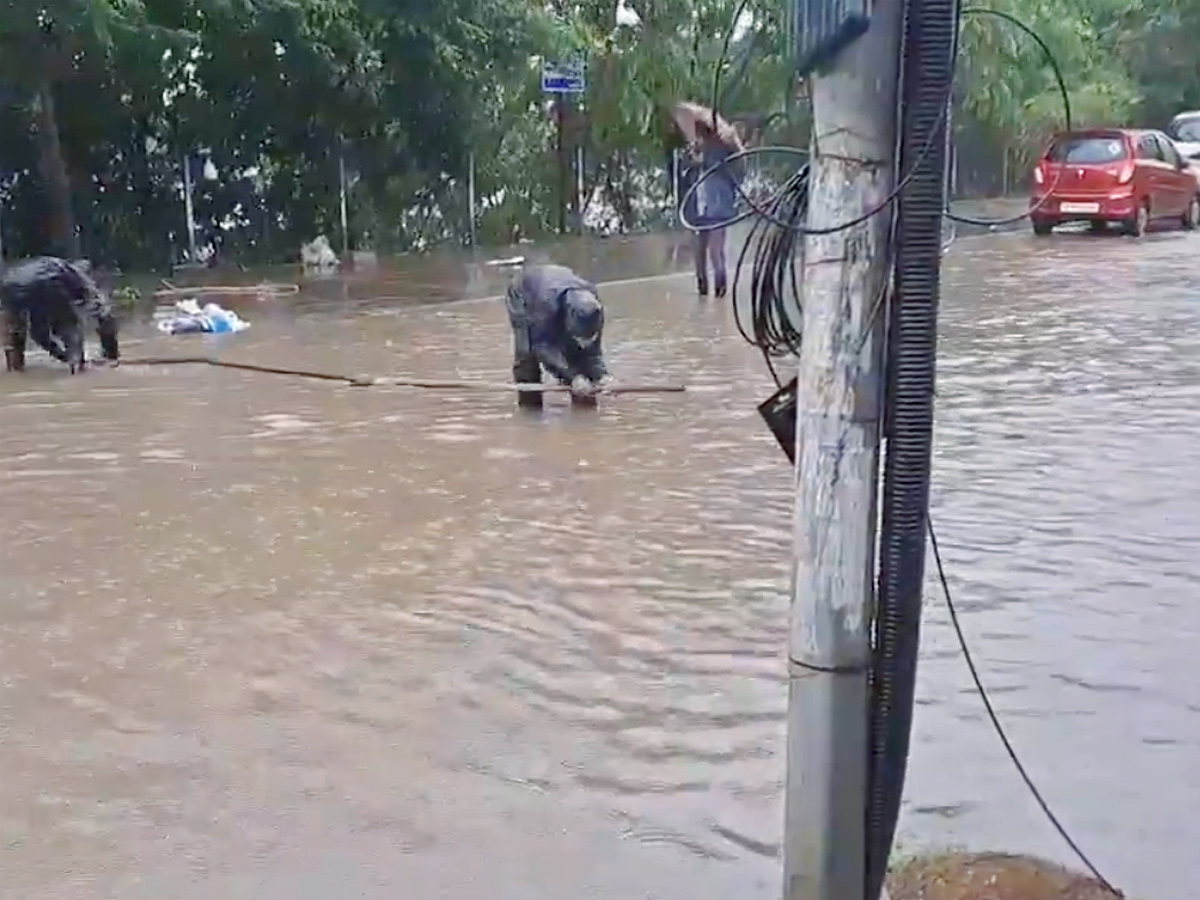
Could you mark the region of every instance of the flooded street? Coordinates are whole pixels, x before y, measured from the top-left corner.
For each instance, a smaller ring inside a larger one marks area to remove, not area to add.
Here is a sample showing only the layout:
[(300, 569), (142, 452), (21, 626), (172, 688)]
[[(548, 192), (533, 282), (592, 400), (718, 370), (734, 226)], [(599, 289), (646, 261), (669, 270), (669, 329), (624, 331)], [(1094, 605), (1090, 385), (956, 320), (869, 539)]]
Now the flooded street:
[[(0, 377), (0, 676), (0, 894), (15, 900), (328, 900), (597, 898), (695, 900), (778, 898), (792, 472), (754, 409), (771, 390), (760, 356), (738, 336), (728, 303), (698, 301), (686, 275), (607, 286), (609, 363), (622, 381), (686, 381), (689, 394), (607, 399), (597, 414), (574, 414), (555, 396), (540, 420), (516, 415), (512, 395), (338, 386), (206, 367), (126, 368), (73, 378), (41, 361), (24, 376)], [(1062, 235), (1038, 242), (1024, 234), (959, 241), (946, 258), (933, 516), (966, 631), (1013, 741), (1058, 814), (1108, 878), (1141, 900), (1191, 900), (1200, 881), (1200, 484), (1200, 237), (1170, 233), (1138, 241)], [(499, 301), (412, 307), (326, 283), (319, 292), (342, 303), (290, 298), (236, 307), (255, 327), (217, 340), (130, 333), (128, 356), (217, 353), (228, 359), (341, 372), (506, 380), (512, 357)], [(949, 844), (1069, 858), (1029, 796), (983, 715), (931, 576), (902, 851)], [(594, 274), (628, 279), (648, 269), (614, 257)], [(493, 286), (471, 280), (451, 293), (483, 297)]]

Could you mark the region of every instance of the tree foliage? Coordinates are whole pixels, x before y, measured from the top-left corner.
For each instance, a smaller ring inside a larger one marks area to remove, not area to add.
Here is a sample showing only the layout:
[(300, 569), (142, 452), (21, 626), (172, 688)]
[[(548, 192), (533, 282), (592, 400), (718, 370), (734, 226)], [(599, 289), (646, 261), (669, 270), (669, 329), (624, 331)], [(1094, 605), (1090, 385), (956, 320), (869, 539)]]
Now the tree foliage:
[[(1126, 125), (1162, 128), (1178, 111), (1200, 108), (1200, 56), (1195, 39), (1200, 32), (1200, 0), (982, 0), (976, 5), (1008, 13), (1032, 29), (1046, 44), (1062, 74), (1069, 93), (1073, 126)], [(958, 72), (956, 125), (961, 145), (971, 146), (975, 158), (994, 170), (1005, 161), (1023, 171), (1047, 138), (1064, 124), (1063, 101), (1053, 70), (1042, 48), (1010, 23), (992, 16), (970, 15), (964, 22)]]

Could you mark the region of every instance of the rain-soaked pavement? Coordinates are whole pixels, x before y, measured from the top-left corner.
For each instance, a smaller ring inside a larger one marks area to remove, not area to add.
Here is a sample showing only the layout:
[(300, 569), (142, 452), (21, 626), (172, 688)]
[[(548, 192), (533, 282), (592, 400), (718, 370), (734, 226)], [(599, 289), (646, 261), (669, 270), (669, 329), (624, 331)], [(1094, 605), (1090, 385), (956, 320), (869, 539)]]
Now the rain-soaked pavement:
[[(778, 897), (790, 470), (753, 411), (769, 384), (757, 354), (739, 340), (727, 305), (696, 300), (685, 276), (608, 286), (610, 360), (623, 380), (682, 380), (705, 389), (682, 395), (610, 399), (596, 415), (573, 415), (554, 399), (541, 422), (517, 417), (506, 394), (359, 389), (209, 368), (121, 369), (72, 378), (47, 366), (0, 380), (0, 565), (3, 701), (0, 729), (0, 893), (15, 900), (227, 900), (638, 898)], [(1022, 234), (960, 241), (946, 261), (934, 515), (967, 631), (1015, 743), (1065, 822), (1111, 878), (1145, 900), (1192, 900), (1200, 880), (1200, 485), (1200, 239), (1181, 234), (1110, 240), (1064, 235), (1038, 243)], [(246, 301), (237, 306), (256, 327), (219, 343), (226, 357), (347, 372), (497, 379), (508, 372), (508, 334), (498, 302), (416, 307), (363, 301), (370, 293), (486, 295), (492, 282), (459, 266), (460, 282), (429, 272), (400, 286), (322, 284), (340, 302)], [(984, 722), (932, 580), (902, 847), (951, 844), (1065, 856)], [(635, 252), (614, 242), (596, 276), (633, 277), (664, 266), (663, 248)], [(193, 352), (213, 339), (148, 337), (129, 354)]]

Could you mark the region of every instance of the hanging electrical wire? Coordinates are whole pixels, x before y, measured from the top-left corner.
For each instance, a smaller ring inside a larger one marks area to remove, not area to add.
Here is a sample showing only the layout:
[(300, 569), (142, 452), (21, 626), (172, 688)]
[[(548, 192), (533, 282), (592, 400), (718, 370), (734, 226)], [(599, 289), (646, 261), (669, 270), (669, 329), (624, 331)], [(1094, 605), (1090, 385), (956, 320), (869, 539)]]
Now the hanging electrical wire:
[(1054, 829), (1102, 888), (1117, 898), (1124, 898), (1124, 894), (1107, 879), (1078, 844), (1052, 809), (1020, 758), (997, 714), (989, 694), (983, 683), (960, 622), (945, 570), (932, 520), (927, 518), (927, 530), (937, 575), (950, 618), (951, 624), (973, 683), (984, 707), (990, 723), (997, 734), (1010, 761), (1038, 806)]

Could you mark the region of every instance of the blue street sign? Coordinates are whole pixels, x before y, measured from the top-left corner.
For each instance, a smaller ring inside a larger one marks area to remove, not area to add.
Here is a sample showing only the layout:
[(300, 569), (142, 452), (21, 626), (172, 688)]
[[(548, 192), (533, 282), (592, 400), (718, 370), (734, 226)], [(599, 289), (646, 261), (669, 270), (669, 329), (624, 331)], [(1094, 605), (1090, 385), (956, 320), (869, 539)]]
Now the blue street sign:
[(575, 94), (584, 93), (586, 88), (585, 67), (581, 61), (550, 62), (543, 62), (541, 79), (542, 91), (546, 93), (566, 93)]

